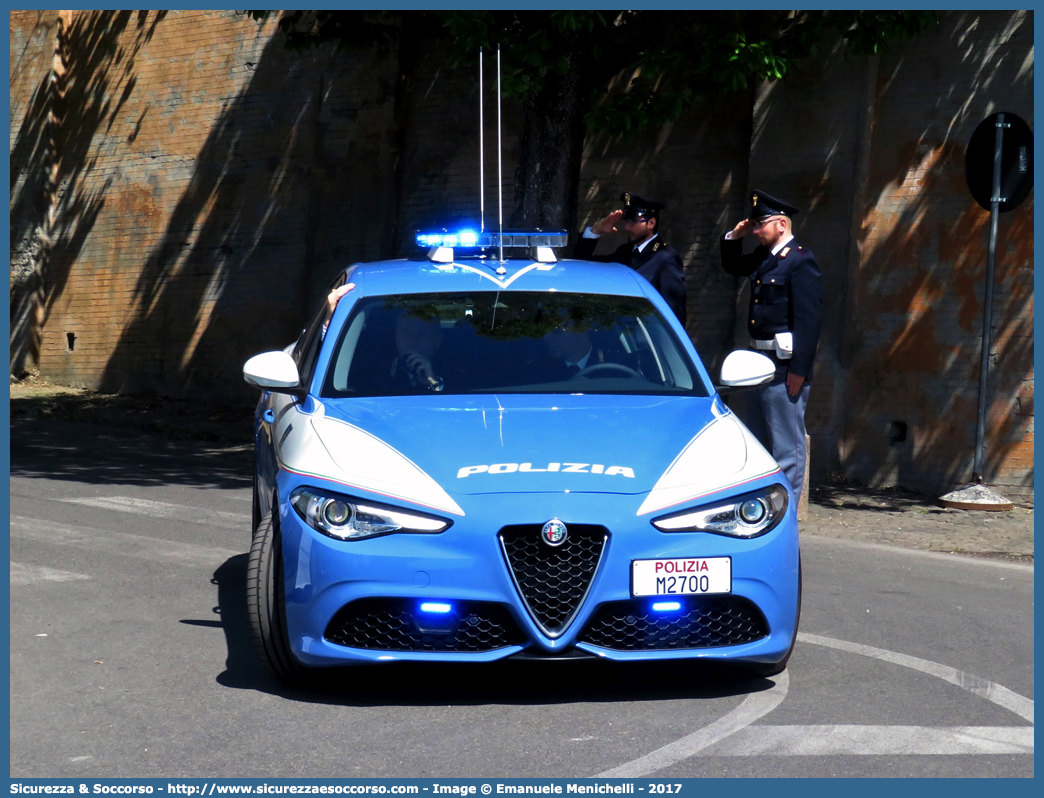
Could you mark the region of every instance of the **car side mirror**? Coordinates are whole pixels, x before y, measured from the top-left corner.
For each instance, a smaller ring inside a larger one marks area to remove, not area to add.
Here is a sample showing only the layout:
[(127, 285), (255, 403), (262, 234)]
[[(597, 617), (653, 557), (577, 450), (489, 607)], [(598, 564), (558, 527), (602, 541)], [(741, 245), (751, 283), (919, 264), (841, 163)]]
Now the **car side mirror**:
[(243, 366), (243, 377), (248, 384), (262, 390), (289, 394), (299, 397), (305, 396), (307, 392), (300, 384), (300, 376), (295, 362), (291, 356), (283, 351), (273, 351), (257, 355), (249, 359)]
[(720, 374), (720, 385), (716, 386), (719, 393), (724, 393), (756, 387), (766, 384), (774, 378), (776, 369), (773, 361), (765, 355), (749, 350), (736, 350), (729, 354), (723, 362)]

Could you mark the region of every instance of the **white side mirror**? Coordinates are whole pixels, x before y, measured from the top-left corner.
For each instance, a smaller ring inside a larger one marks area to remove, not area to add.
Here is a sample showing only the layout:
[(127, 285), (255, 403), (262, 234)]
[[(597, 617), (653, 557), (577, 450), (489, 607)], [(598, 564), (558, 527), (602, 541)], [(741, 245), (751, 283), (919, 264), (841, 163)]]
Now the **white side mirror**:
[(725, 359), (721, 368), (720, 379), (722, 387), (734, 389), (759, 386), (771, 381), (775, 375), (775, 364), (770, 358), (757, 352), (748, 350), (738, 350), (729, 354)]
[(287, 393), (301, 394), (300, 377), (296, 364), (290, 355), (282, 351), (274, 351), (260, 354), (251, 358), (243, 365), (243, 379), (249, 384), (259, 389)]

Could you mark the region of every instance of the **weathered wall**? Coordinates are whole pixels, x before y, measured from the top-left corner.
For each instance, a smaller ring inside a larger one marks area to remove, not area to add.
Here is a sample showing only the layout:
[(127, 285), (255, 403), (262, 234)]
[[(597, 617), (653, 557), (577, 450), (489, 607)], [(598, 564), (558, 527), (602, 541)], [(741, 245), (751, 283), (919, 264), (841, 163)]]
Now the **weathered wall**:
[[(766, 190), (791, 182), (807, 200), (810, 211), (797, 230), (826, 266), (824, 281), (831, 304), (819, 361), (830, 368), (819, 370), (809, 419), (816, 441), (813, 462), (866, 483), (904, 485), (931, 492), (943, 491), (972, 477), (989, 215), (970, 198), (964, 178), (964, 148), (981, 119), (998, 110), (1014, 111), (1032, 124), (1032, 13), (947, 13), (938, 28), (879, 58), (846, 62), (825, 56), (776, 90), (782, 92), (767, 106), (765, 127), (799, 130), (797, 144), (784, 168), (777, 168), (775, 143), (752, 147), (752, 172), (773, 176)], [(1022, 207), (1002, 217), (995, 289), (986, 478), (1009, 494), (1029, 498), (1032, 492), (1033, 278), (1032, 196)], [(904, 424), (906, 441), (892, 440)], [(814, 131), (829, 131), (817, 144)]]
[[(215, 387), (248, 395), (238, 374), (242, 360), (262, 348), (284, 345), (344, 259), (380, 258), (389, 235), (394, 197), (391, 187), (395, 60), (355, 54), (293, 56), (273, 39), (274, 23), (259, 25), (237, 12), (68, 12), (57, 41), (56, 80), (50, 92), (61, 119), (53, 148), (34, 147), (28, 136), (44, 125), (47, 108), (33, 104), (11, 149), (32, 154), (15, 168), (28, 188), (36, 174), (54, 173), (51, 211), (57, 219), (37, 268), (45, 275), (38, 362), (52, 380), (104, 389), (178, 392)], [(42, 36), (36, 13), (13, 12), (11, 29), (33, 42)], [(19, 225), (29, 232), (47, 217), (39, 213), (19, 212)], [(26, 188), (15, 192), (13, 207), (37, 208)]]
[[(969, 197), (964, 174), (965, 147), (978, 123), (996, 111), (1014, 112), (1033, 125), (1033, 14), (1024, 12), (961, 12), (946, 15), (941, 26), (919, 43), (882, 57), (876, 70), (869, 169), (858, 207), (858, 258), (852, 284), (851, 366), (840, 398), (846, 405), (839, 450), (845, 473), (861, 480), (936, 490), (971, 478), (974, 451), (990, 214)], [(1020, 208), (1001, 216), (998, 234), (987, 426), (986, 476), (1009, 496), (1033, 493), (1033, 194)], [(907, 424), (906, 442), (889, 443), (890, 431), (895, 421)]]
[(10, 215), (11, 275), (11, 350), (12, 372), (16, 374), (39, 359), (40, 304), (42, 285), (44, 227), (50, 202), (48, 187), (54, 123), (50, 110), (51, 79), (58, 26), (58, 11), (40, 11), (36, 12), (12, 12), (10, 29), (11, 119), (10, 163), (12, 200)]
[[(667, 200), (664, 235), (686, 255), (689, 301), (688, 331), (713, 372), (731, 346), (746, 346), (747, 287), (721, 271), (717, 238), (746, 214), (748, 190), (756, 186), (802, 207), (794, 222), (797, 239), (815, 253), (823, 269), (825, 301), (822, 335), (807, 420), (813, 442), (812, 477), (844, 476), (873, 484), (896, 484), (940, 494), (972, 478), (989, 215), (972, 200), (964, 179), (964, 149), (977, 124), (989, 114), (1006, 109), (1033, 123), (1033, 55), (1032, 12), (956, 12), (943, 15), (938, 27), (878, 58), (845, 59), (836, 42), (783, 82), (758, 86), (753, 97), (716, 98), (667, 128), (636, 141), (616, 142), (599, 135), (588, 138), (580, 195), (582, 219), (588, 223), (603, 214), (623, 189)], [(995, 288), (985, 479), (1010, 495), (1032, 502), (1033, 468), (1033, 196), (1001, 219)], [(906, 441), (892, 443), (894, 423), (906, 424)]]
[[(413, 79), (406, 86), (401, 132), (400, 199), (396, 253), (399, 257), (415, 253), (415, 232), (422, 227), (451, 225), (455, 222), (477, 223), (481, 218), (480, 179), (479, 98), (478, 69), (448, 69), (438, 50), (416, 42), (417, 53)], [(498, 222), (496, 66), (494, 60), (487, 55), (484, 64), (483, 148), (484, 152), (484, 217), (487, 230), (496, 228)], [(505, 225), (510, 217), (514, 203), (515, 171), (518, 160), (518, 132), (522, 125), (517, 105), (507, 100), (502, 106), (503, 170), (502, 187)]]
[[(640, 137), (624, 141), (602, 134), (587, 137), (579, 195), (579, 219), (585, 227), (620, 205), (620, 193), (628, 191), (658, 199), (668, 205), (660, 219), (663, 238), (682, 255), (687, 271), (687, 328), (710, 372), (716, 374), (725, 355), (734, 348), (732, 328), (736, 321), (738, 282), (721, 269), (719, 237), (747, 212), (747, 162), (751, 132), (751, 105), (749, 93), (705, 101), (674, 123)], [(610, 252), (625, 240), (623, 232), (604, 237), (596, 252)]]
[[(478, 214), (477, 81), (473, 70), (455, 70), (423, 39), (382, 54), (322, 51), (303, 56), (286, 52), (272, 22), (257, 24), (236, 12), (11, 12), (12, 125), (12, 369), (38, 364), (43, 374), (57, 381), (111, 390), (183, 393), (205, 388), (226, 401), (249, 401), (238, 371), (247, 355), (291, 341), (337, 271), (352, 262), (408, 253), (415, 228)], [(673, 124), (628, 141), (595, 133), (585, 142), (578, 215), (585, 225), (607, 212), (625, 189), (666, 201), (663, 231), (688, 264), (689, 332), (713, 373), (731, 347), (743, 344), (746, 286), (720, 270), (717, 237), (745, 214), (748, 189), (759, 187), (801, 205), (795, 232), (823, 264), (827, 304), (809, 418), (815, 479), (831, 475), (940, 492), (971, 477), (988, 217), (969, 197), (963, 178), (964, 148), (978, 121), (996, 110), (1014, 111), (1032, 123), (1032, 13), (947, 12), (939, 27), (879, 58), (847, 59), (830, 47), (786, 81), (703, 103)], [(1031, 500), (1033, 429), (1032, 195), (1023, 207), (1002, 217), (997, 269), (986, 478), (1007, 493)], [(505, 209), (512, 205), (520, 123), (517, 106), (504, 101)], [(486, 226), (496, 221), (495, 103), (486, 103)], [(906, 442), (891, 442), (895, 421), (907, 424)]]

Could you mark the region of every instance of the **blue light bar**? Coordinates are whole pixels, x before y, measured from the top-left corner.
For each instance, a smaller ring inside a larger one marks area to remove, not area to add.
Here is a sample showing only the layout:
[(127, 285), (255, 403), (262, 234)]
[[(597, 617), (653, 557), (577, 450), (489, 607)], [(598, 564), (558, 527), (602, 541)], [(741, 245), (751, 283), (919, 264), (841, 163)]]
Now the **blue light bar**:
[[(444, 228), (439, 230), (417, 231), (415, 237), (416, 245), (426, 248), (436, 247), (459, 248), (491, 248), (500, 246), (501, 238), (499, 233), (490, 231), (478, 233), (469, 229), (452, 231)], [(503, 235), (503, 247), (565, 247), (568, 243), (568, 232), (564, 230), (549, 231), (535, 229), (531, 230), (504, 230)]]
[(429, 602), (423, 602), (420, 606), (421, 611), (430, 613), (445, 614), (452, 612), (452, 605), (447, 603)]
[(652, 606), (653, 611), (660, 612), (667, 612), (681, 610), (681, 603), (676, 601), (674, 602), (655, 602)]

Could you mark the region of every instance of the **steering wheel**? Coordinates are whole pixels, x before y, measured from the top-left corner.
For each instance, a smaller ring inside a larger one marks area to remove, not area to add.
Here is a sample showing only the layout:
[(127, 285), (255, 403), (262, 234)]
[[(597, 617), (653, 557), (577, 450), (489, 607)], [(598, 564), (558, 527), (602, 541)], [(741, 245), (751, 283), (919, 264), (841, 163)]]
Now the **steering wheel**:
[(603, 362), (587, 366), (574, 376), (586, 378), (598, 373), (608, 371), (618, 371), (629, 377), (644, 378), (639, 372), (623, 364), (611, 362)]

